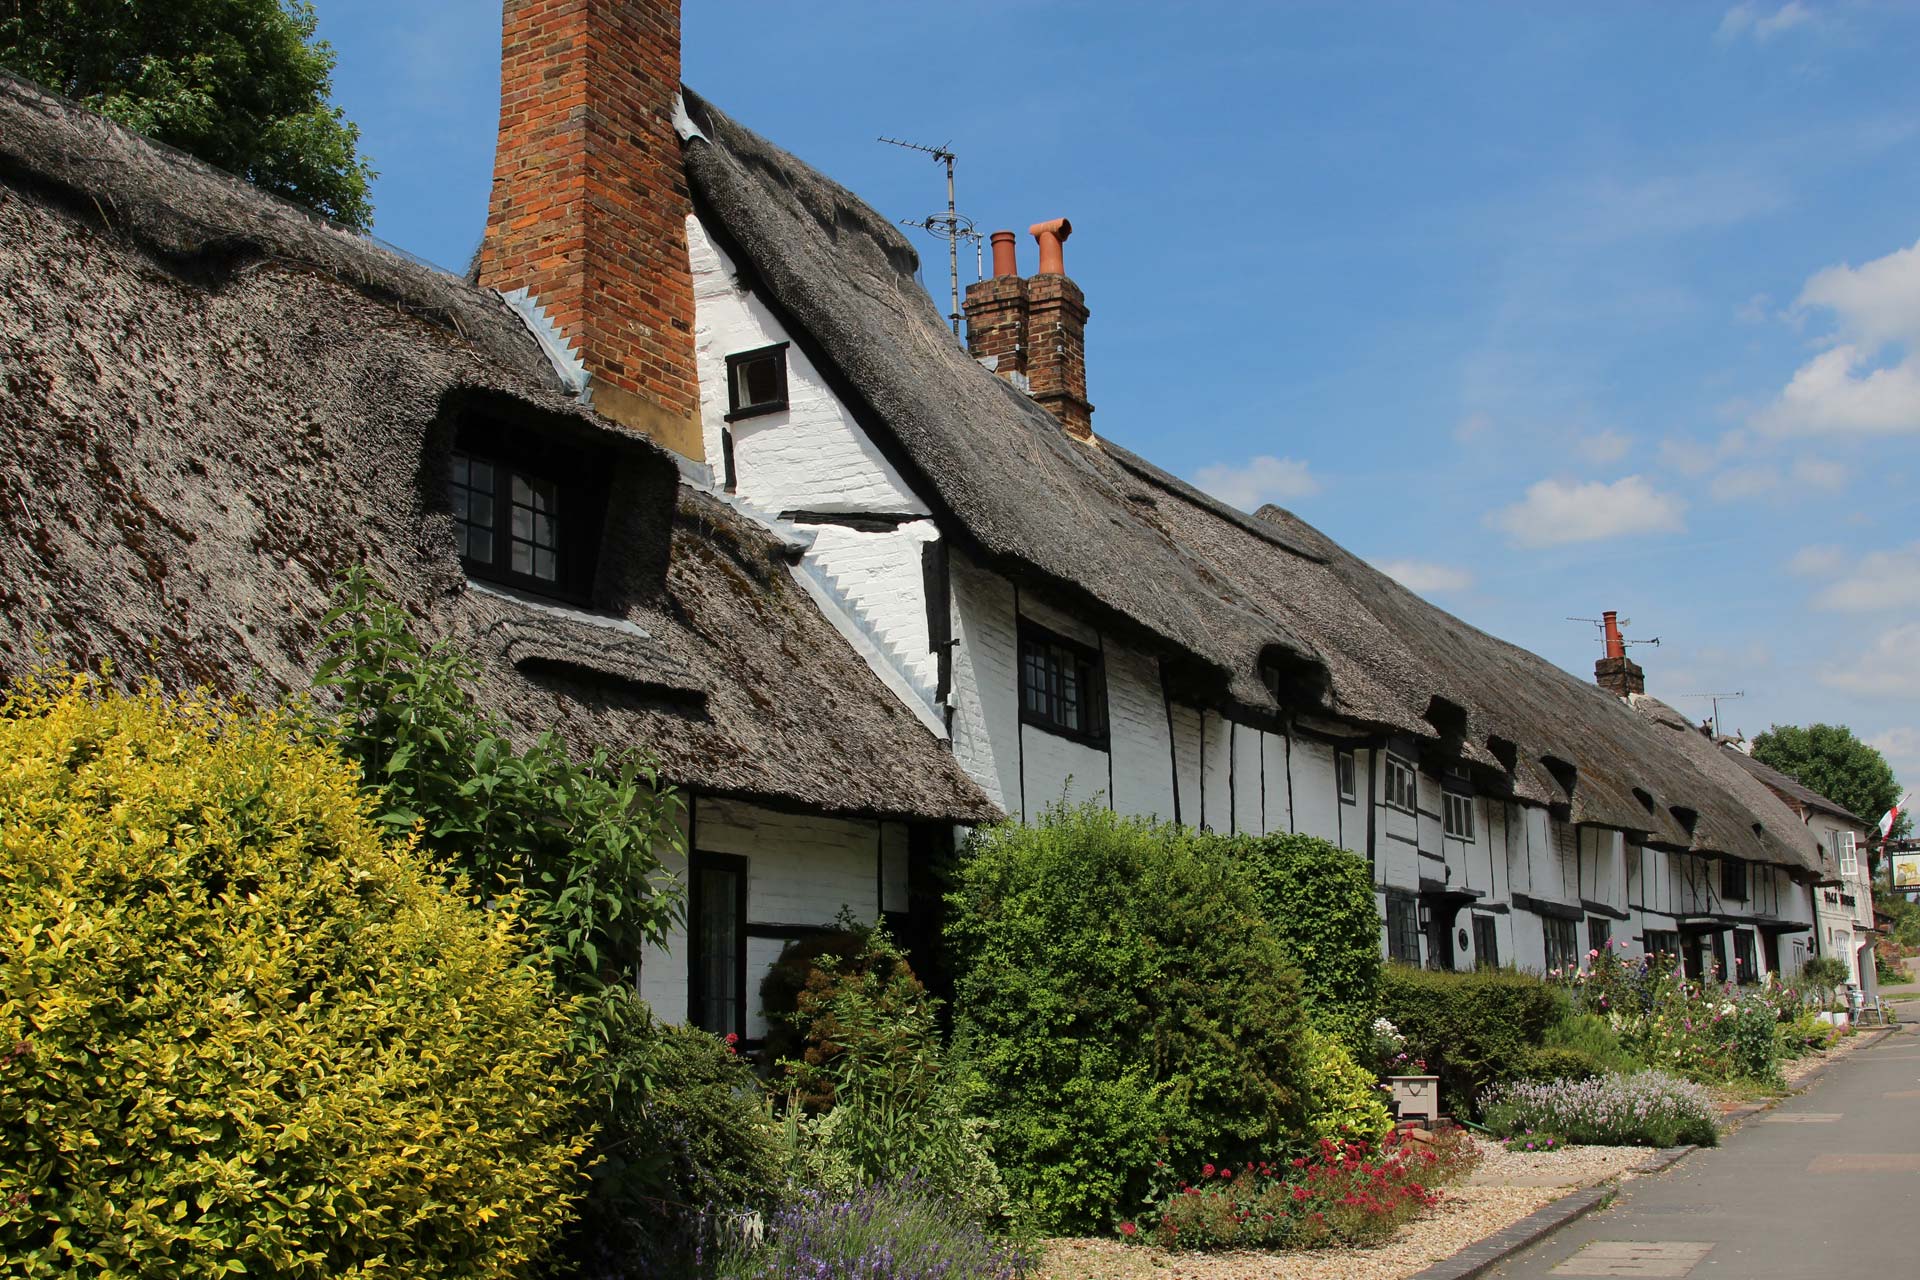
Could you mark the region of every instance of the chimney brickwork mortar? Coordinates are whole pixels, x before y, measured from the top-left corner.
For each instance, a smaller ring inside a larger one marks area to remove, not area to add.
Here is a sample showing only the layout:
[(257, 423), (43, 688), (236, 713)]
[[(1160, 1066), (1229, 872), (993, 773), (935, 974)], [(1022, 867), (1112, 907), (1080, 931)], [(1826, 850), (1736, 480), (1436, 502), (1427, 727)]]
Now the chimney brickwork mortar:
[(967, 287), (963, 308), (967, 323), (968, 351), (977, 360), (993, 359), (995, 373), (1011, 380), (1026, 373), (1028, 314), (1028, 283), (1016, 275), (993, 276)]
[(680, 0), (505, 0), (501, 112), (494, 182), (479, 272), (481, 284), (508, 292), (525, 289), (582, 357), (596, 410), (692, 459), (702, 458), (698, 381), (692, 333), (695, 314), (685, 224), (691, 211), (674, 120), (680, 89)]
[(1646, 689), (1644, 672), (1640, 665), (1625, 657), (1604, 657), (1595, 662), (1596, 683), (1621, 699), (1633, 694), (1644, 694)]
[(1086, 398), (1085, 327), (1089, 314), (1081, 289), (1065, 275), (1041, 274), (1027, 279), (1028, 306), (1026, 370), (1033, 399), (1054, 414), (1069, 434), (1080, 440), (1090, 439), (1092, 406)]

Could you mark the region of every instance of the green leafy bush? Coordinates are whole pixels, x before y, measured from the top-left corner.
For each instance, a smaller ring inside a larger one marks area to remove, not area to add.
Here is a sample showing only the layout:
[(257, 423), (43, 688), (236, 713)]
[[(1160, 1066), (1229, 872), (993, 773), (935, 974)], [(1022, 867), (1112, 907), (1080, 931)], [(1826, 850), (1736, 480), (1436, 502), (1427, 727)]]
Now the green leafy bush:
[(1431, 971), (1391, 964), (1382, 972), (1382, 1010), (1406, 1038), (1413, 1056), (1424, 1059), (1440, 1081), (1445, 1106), (1463, 1115), (1487, 1086), (1510, 1075), (1526, 1061), (1530, 1051), (1543, 1045), (1549, 1029), (1565, 1017), (1569, 1006), (1564, 992), (1542, 978), (1509, 970), (1481, 970), (1470, 973)]
[(0, 1039), (0, 1217), (0, 1251), (12, 1276), (329, 1277), (375, 1271), (421, 1277), (508, 1277), (526, 1274), (570, 1216), (587, 1135), (565, 1050), (571, 1009), (526, 955), (530, 940), (512, 899), (482, 911), (408, 843), (386, 836), (371, 819), (356, 769), (279, 717), (193, 699), (113, 695), (80, 679), (18, 688), (0, 710)]
[(1832, 1007), (1835, 990), (1847, 983), (1851, 976), (1851, 970), (1845, 961), (1832, 956), (1817, 956), (1806, 961), (1800, 972), (1800, 981), (1808, 988), (1820, 994), (1824, 1007)]
[(524, 751), (514, 749), (506, 728), (479, 709), (473, 691), (476, 669), (446, 642), (426, 644), (414, 634), (408, 615), (361, 569), (345, 574), (325, 622), (329, 655), (316, 671), (315, 688), (336, 694), (341, 705), (332, 732), (342, 752), (358, 763), (377, 798), (377, 818), (399, 832), (418, 827), (425, 847), (453, 860), (485, 891), (519, 891), (546, 934), (550, 962), (563, 989), (590, 993), (633, 983), (644, 948), (661, 942), (683, 907), (678, 885), (660, 862), (661, 851), (680, 849), (679, 800), (647, 758), (635, 753), (616, 759), (599, 752), (577, 763), (555, 733), (543, 733)]
[(1237, 840), (1234, 850), (1249, 869), (1265, 903), (1267, 918), (1285, 953), (1300, 971), (1308, 1016), (1317, 1028), (1342, 1036), (1351, 1048), (1364, 1050), (1369, 1041), (1369, 1027), (1377, 1011), (1382, 964), (1379, 939), (1382, 924), (1368, 867), (1362, 857), (1317, 837), (1291, 834)]
[(777, 1127), (768, 1114), (759, 1080), (731, 1045), (709, 1032), (657, 1022), (630, 996), (634, 1016), (621, 1021), (612, 1047), (594, 1063), (602, 1118), (597, 1149), (600, 1159), (591, 1172), (594, 1192), (581, 1206), (580, 1221), (559, 1247), (578, 1275), (613, 1277), (683, 1273), (724, 1234), (726, 1224), (744, 1214), (767, 1212), (779, 1202), (785, 1175)]
[(1392, 1128), (1392, 1121), (1376, 1076), (1355, 1061), (1343, 1040), (1308, 1029), (1305, 1034), (1303, 1085), (1309, 1134), (1317, 1140), (1377, 1142)]
[(1543, 1048), (1575, 1050), (1585, 1055), (1600, 1071), (1622, 1073), (1643, 1069), (1646, 1065), (1625, 1046), (1609, 1018), (1591, 1013), (1573, 1013), (1549, 1027), (1544, 1038)]
[[(764, 1059), (771, 1064), (804, 1059), (808, 1046), (805, 1021), (799, 1015), (799, 998), (811, 975), (820, 969), (823, 960), (831, 959), (844, 968), (855, 961), (867, 946), (866, 931), (851, 927), (839, 927), (786, 943), (775, 963), (769, 968), (760, 985), (761, 1008), (768, 1025), (762, 1047)], [(819, 1100), (818, 1105), (831, 1105), (827, 1100)]]
[(1118, 818), (1103, 807), (1052, 808), (1037, 826), (999, 826), (976, 832), (958, 869), (948, 928), (955, 973), (955, 1050), (981, 1082), (977, 1105), (993, 1125), (996, 1156), (1016, 1199), (1043, 1230), (1089, 1230), (1109, 1225), (1116, 1206), (1142, 1202), (1156, 1160), (1196, 1164), (1202, 1159), (1236, 1160), (1302, 1141), (1306, 1131), (1305, 1024), (1298, 975), (1266, 921), (1266, 904), (1227, 842), (1179, 827)]
[(1606, 1073), (1606, 1066), (1584, 1049), (1555, 1045), (1545, 1045), (1530, 1049), (1506, 1078), (1536, 1081), (1593, 1079)]
[[(936, 1007), (881, 924), (858, 930), (865, 943), (844, 965), (830, 956), (820, 956), (797, 999), (796, 1021), (804, 1028), (805, 1058), (787, 1064), (794, 1089), (786, 1132), (792, 1182), (801, 1186), (841, 1192), (910, 1178), (921, 1192), (946, 1198), (976, 1222), (1005, 1226), (1009, 1206), (1005, 1186), (989, 1149), (986, 1121), (966, 1114), (974, 1084), (944, 1066), (935, 1023)], [(825, 1115), (807, 1116), (806, 1098), (828, 1100)]]

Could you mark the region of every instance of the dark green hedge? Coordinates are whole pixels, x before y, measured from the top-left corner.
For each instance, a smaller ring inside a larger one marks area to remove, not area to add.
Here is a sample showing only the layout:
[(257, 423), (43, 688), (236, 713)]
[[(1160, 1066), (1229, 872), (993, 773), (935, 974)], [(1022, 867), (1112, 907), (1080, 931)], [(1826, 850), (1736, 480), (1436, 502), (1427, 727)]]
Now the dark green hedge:
[(1319, 1030), (1342, 1037), (1366, 1059), (1371, 1042), (1369, 1025), (1377, 1013), (1382, 965), (1380, 942), (1382, 923), (1368, 867), (1362, 857), (1320, 838), (1294, 834), (1235, 841), (1236, 854), (1248, 868), (1265, 902), (1268, 920), (1287, 955), (1301, 971), (1308, 1016)]
[(1411, 1055), (1425, 1059), (1430, 1073), (1440, 1076), (1443, 1104), (1455, 1115), (1471, 1115), (1474, 1101), (1486, 1086), (1530, 1069), (1550, 1027), (1568, 1014), (1566, 994), (1540, 978), (1506, 969), (1471, 972), (1433, 972), (1396, 964), (1384, 968), (1381, 985), (1381, 1011), (1408, 1039)]
[(981, 1109), (994, 1125), (994, 1152), (1012, 1193), (1038, 1228), (1049, 1233), (1106, 1229), (1145, 1202), (1156, 1159), (1183, 1170), (1213, 1159), (1232, 1166), (1256, 1154), (1271, 1157), (1303, 1136), (1304, 1019), (1299, 976), (1270, 927), (1261, 894), (1228, 841), (1176, 827), (1117, 818), (1104, 808), (1054, 808), (1037, 827), (1003, 826), (977, 832), (958, 870), (947, 929), (955, 972), (955, 1054), (981, 1080)]

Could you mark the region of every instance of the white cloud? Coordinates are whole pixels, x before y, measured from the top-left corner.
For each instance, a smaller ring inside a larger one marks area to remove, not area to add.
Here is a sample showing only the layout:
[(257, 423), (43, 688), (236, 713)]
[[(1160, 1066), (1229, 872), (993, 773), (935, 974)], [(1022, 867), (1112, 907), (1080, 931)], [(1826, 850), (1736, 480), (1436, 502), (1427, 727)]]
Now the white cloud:
[(1850, 470), (1846, 465), (1834, 460), (1809, 456), (1803, 456), (1795, 461), (1791, 470), (1791, 479), (1796, 485), (1827, 492), (1837, 492), (1844, 489), (1850, 477)]
[[(1755, 423), (1774, 434), (1892, 434), (1920, 431), (1920, 243), (1855, 267), (1845, 264), (1827, 268), (1810, 277), (1795, 304), (1802, 316), (1807, 308), (1826, 308), (1837, 318), (1840, 340), (1802, 365), (1774, 402), (1756, 414)], [(1890, 363), (1878, 357), (1890, 347), (1899, 353)]]
[(1717, 501), (1727, 502), (1755, 498), (1778, 488), (1781, 480), (1778, 470), (1770, 465), (1762, 464), (1732, 468), (1715, 476), (1710, 486), (1711, 496)]
[[(1905, 787), (1920, 789), (1920, 728), (1909, 726), (1896, 726), (1867, 739), (1868, 743), (1882, 752)], [(1871, 815), (1876, 821), (1879, 815)]]
[[(1903, 547), (1869, 553), (1850, 566), (1839, 552), (1824, 548), (1807, 548), (1789, 562), (1796, 572), (1821, 575), (1835, 579), (1813, 597), (1813, 605), (1819, 609), (1846, 611), (1881, 611), (1920, 606), (1920, 540)], [(1920, 672), (1920, 649), (1910, 654), (1908, 660)]]
[(1850, 664), (1821, 672), (1818, 677), (1822, 684), (1847, 691), (1880, 698), (1920, 698), (1920, 639), (1920, 621), (1886, 628)]
[(1408, 559), (1373, 561), (1374, 566), (1412, 591), (1424, 595), (1467, 590), (1474, 582), (1471, 572), (1453, 566)]
[(1841, 572), (1847, 560), (1844, 552), (1840, 547), (1829, 545), (1807, 546), (1795, 554), (1787, 563), (1787, 571), (1799, 575), (1829, 575)]
[(1753, 295), (1735, 311), (1735, 318), (1742, 323), (1751, 324), (1765, 323), (1771, 314), (1772, 300), (1768, 294), (1761, 292)]
[(1632, 446), (1632, 437), (1607, 428), (1597, 434), (1581, 437), (1576, 444), (1576, 451), (1586, 460), (1597, 465), (1604, 465), (1618, 462), (1626, 456)]
[(1870, 347), (1887, 343), (1920, 344), (1920, 243), (1855, 267), (1844, 264), (1824, 269), (1809, 279), (1797, 301), (1799, 307), (1823, 307), (1834, 311), (1848, 332)]
[(1775, 402), (1757, 415), (1754, 424), (1775, 435), (1896, 434), (1920, 431), (1920, 361), (1910, 357), (1894, 365), (1870, 369), (1868, 351), (1846, 342), (1820, 354), (1800, 368)]
[(1554, 479), (1542, 480), (1530, 486), (1520, 502), (1489, 515), (1488, 524), (1507, 533), (1513, 546), (1540, 547), (1644, 534), (1684, 531), (1684, 499), (1655, 489), (1643, 476), (1632, 475), (1613, 482), (1572, 483)]
[(1660, 441), (1659, 459), (1662, 467), (1690, 476), (1702, 475), (1721, 463), (1745, 452), (1749, 444), (1747, 432), (1737, 429), (1724, 432), (1719, 439), (1712, 442), (1676, 437)]
[(1785, 32), (1812, 22), (1815, 15), (1798, 0), (1792, 0), (1769, 14), (1751, 0), (1746, 0), (1725, 12), (1716, 32), (1716, 39), (1724, 44), (1749, 36), (1757, 42), (1764, 43)]
[(1306, 461), (1262, 455), (1237, 464), (1221, 463), (1200, 468), (1194, 475), (1194, 483), (1200, 488), (1232, 506), (1250, 512), (1267, 503), (1280, 503), (1318, 494), (1322, 486), (1312, 474)]

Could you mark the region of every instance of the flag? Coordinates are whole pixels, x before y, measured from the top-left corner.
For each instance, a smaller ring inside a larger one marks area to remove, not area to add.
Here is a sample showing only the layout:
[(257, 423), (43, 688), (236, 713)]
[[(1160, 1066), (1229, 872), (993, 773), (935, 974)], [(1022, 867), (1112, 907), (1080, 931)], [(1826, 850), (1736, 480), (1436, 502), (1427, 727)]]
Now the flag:
[(1900, 797), (1879, 822), (1879, 829), (1883, 843), (1890, 839), (1892, 829), (1902, 813), (1909, 807), (1913, 794), (1909, 792)]

